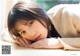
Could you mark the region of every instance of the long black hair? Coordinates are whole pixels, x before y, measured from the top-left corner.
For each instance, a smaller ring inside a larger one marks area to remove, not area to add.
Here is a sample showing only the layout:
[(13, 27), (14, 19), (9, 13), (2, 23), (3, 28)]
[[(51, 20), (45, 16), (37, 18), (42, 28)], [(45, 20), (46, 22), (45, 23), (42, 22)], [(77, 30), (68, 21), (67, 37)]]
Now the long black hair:
[[(15, 28), (15, 24), (18, 20), (23, 19), (28, 21), (33, 20), (38, 20), (43, 26), (47, 28), (48, 32), (49, 35), (49, 27), (51, 24), (51, 22), (49, 18), (43, 9), (34, 4), (34, 3), (30, 5), (30, 4), (25, 3), (27, 2), (18, 2), (18, 3), (14, 5), (14, 6), (10, 11), (8, 17), (8, 29), (11, 35), (13, 35), (17, 37), (21, 37), (20, 36), (17, 32)], [(44, 21), (46, 23), (47, 27), (46, 27), (42, 21)]]

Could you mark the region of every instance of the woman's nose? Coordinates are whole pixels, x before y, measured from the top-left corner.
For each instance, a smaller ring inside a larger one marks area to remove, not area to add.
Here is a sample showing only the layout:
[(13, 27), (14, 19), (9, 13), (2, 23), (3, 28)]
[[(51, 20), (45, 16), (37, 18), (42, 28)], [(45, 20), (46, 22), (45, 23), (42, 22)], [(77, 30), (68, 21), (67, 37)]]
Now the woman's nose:
[(28, 29), (28, 32), (26, 33), (30, 34), (28, 35), (33, 37), (35, 34), (35, 33), (32, 29)]

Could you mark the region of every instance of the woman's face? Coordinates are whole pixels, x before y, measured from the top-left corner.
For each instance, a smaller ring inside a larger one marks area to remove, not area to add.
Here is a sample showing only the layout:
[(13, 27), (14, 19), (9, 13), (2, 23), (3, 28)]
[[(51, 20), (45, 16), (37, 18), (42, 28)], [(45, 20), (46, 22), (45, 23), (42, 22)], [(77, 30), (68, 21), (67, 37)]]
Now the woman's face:
[(31, 41), (36, 41), (47, 37), (48, 33), (47, 27), (46, 29), (40, 22), (36, 20), (30, 21), (22, 20), (18, 20), (16, 24), (15, 23), (15, 27), (18, 33), (24, 38)]

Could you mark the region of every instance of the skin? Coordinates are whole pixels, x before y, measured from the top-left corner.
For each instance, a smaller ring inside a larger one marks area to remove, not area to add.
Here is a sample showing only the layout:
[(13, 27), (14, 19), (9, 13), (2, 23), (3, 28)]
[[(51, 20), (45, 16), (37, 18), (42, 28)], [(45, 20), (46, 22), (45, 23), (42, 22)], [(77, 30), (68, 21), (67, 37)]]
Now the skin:
[[(15, 40), (17, 44), (18, 43), (19, 45), (23, 47), (28, 47), (28, 46), (31, 46), (32, 47), (33, 46), (34, 48), (37, 48), (36, 46), (36, 44), (38, 45), (39, 43), (41, 46), (40, 48), (43, 48), (43, 46), (46, 46), (46, 47), (44, 47), (44, 48), (63, 48), (63, 46), (58, 39), (53, 39), (53, 43), (55, 43), (55, 44), (51, 44), (51, 45), (49, 45), (49, 46), (45, 45), (42, 43), (43, 42), (48, 44), (51, 43), (51, 41), (49, 42), (49, 39), (48, 42), (44, 41), (43, 39), (46, 39), (47, 40), (46, 36), (47, 37), (48, 34), (48, 31), (45, 26), (45, 27), (40, 22), (36, 20), (33, 20), (34, 21), (18, 20), (17, 23), (15, 24), (15, 27), (17, 31), (22, 36), (22, 38), (18, 38)], [(35, 44), (34, 43), (32, 44), (30, 43), (31, 41), (35, 41), (36, 43)], [(55, 41), (55, 40), (57, 40)], [(36, 41), (37, 41), (37, 42)], [(39, 41), (39, 42), (38, 41)], [(31, 45), (30, 44), (31, 44)], [(38, 48), (39, 48), (39, 47)]]
[(48, 30), (38, 21), (36, 20), (30, 21), (22, 20), (18, 20), (16, 24), (15, 23), (15, 27), (18, 33), (24, 38), (30, 41), (36, 41), (46, 38), (48, 34)]

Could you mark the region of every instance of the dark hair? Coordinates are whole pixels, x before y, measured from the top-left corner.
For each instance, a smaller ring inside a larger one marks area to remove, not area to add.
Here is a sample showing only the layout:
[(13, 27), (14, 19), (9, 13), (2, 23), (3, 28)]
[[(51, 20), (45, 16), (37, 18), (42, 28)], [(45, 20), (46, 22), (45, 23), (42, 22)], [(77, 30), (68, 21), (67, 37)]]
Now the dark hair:
[[(17, 37), (21, 37), (20, 36), (17, 32), (15, 28), (15, 24), (18, 20), (23, 19), (28, 21), (33, 20), (37, 20), (45, 27), (49, 30), (50, 20), (46, 13), (45, 13), (43, 9), (42, 9), (36, 5), (37, 6), (33, 5), (31, 6), (33, 7), (31, 7), (24, 2), (18, 2), (18, 3), (14, 5), (14, 6), (9, 13), (8, 18), (8, 29), (11, 35), (13, 35)], [(47, 27), (44, 25), (42, 21), (44, 21), (46, 23)]]

